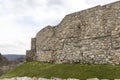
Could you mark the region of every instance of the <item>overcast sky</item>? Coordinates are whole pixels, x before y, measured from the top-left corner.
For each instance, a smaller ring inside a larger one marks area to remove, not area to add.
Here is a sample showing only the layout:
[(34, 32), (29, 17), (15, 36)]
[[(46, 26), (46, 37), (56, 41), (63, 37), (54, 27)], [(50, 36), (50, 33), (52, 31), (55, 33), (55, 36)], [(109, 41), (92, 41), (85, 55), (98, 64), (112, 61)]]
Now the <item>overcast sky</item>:
[(48, 25), (55, 25), (59, 23), (65, 15), (71, 13), (92, 7), (98, 5), (102, 5), (110, 3), (119, 0), (0, 0), (0, 52), (3, 54), (25, 54), (26, 50), (30, 49), (31, 37), (35, 37), (36, 33), (43, 28)]

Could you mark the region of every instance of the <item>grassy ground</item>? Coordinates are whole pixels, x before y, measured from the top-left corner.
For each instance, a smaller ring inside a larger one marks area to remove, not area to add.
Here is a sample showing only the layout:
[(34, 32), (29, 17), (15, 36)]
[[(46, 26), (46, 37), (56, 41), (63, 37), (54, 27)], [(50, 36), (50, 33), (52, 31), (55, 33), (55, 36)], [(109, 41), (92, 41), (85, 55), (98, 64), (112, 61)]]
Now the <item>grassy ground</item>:
[(111, 79), (111, 80), (116, 78), (120, 78), (120, 66), (104, 65), (89, 65), (73, 64), (51, 64), (47, 63), (33, 62), (27, 62), (29, 63), (25, 63), (15, 68), (6, 74), (1, 77), (1, 78), (10, 77), (14, 77), (18, 76), (20, 77), (24, 76), (33, 77), (42, 77), (49, 78), (53, 77), (66, 78), (77, 78), (83, 80), (85, 80), (87, 78), (92, 78), (96, 77), (102, 79), (104, 78)]

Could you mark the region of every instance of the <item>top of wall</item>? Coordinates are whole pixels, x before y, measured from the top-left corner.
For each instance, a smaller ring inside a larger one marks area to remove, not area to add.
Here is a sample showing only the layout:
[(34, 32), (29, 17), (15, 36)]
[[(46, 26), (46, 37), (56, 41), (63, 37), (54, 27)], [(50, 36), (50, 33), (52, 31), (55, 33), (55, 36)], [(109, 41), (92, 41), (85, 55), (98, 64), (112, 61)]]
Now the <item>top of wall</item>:
[[(76, 27), (74, 26), (80, 26), (80, 28), (84, 31), (79, 31), (81, 32), (80, 34), (82, 35), (79, 35), (83, 38), (87, 38), (94, 37), (102, 36), (111, 35), (111, 30), (113, 30), (116, 26), (114, 24), (113, 24), (117, 18), (115, 16), (117, 12), (118, 13), (120, 12), (119, 9), (120, 11), (119, 7), (120, 9), (120, 1), (118, 1), (113, 3), (107, 4), (102, 6), (100, 5), (87, 9), (77, 12), (72, 13), (65, 16), (62, 21), (58, 25), (54, 27), (50, 27), (48, 26), (38, 32), (36, 36), (41, 35), (40, 33), (44, 32), (51, 30), (49, 31), (54, 31), (59, 38), (61, 34), (62, 37), (62, 35), (66, 35), (67, 37), (67, 32), (68, 30), (68, 32), (69, 34), (69, 30), (73, 29), (74, 28)], [(60, 32), (65, 30), (66, 27), (66, 29), (67, 31), (65, 31), (65, 33), (62, 33)], [(110, 21), (112, 18), (113, 23), (112, 22)], [(119, 16), (119, 13), (118, 15), (117, 13), (117, 17)], [(94, 33), (93, 32), (93, 31), (97, 33), (96, 34)], [(114, 27), (112, 26), (114, 25)], [(75, 32), (74, 30), (73, 32)]]
[(83, 10), (77, 12), (71, 13), (66, 15), (60, 23), (59, 25), (63, 24), (66, 20), (73, 18), (77, 18), (76, 17), (81, 15), (87, 12), (95, 11), (98, 10), (110, 7), (116, 5), (120, 6), (120, 1), (116, 1), (118, 2), (115, 2), (103, 5), (98, 5), (94, 7)]

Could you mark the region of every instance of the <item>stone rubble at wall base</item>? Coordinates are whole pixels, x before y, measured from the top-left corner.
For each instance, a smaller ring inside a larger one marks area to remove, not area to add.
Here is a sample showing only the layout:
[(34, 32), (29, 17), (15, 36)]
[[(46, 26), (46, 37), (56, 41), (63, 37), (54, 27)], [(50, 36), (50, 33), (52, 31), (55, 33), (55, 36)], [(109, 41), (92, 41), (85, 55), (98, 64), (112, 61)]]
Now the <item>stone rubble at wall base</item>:
[(34, 60), (43, 62), (58, 63), (72, 63), (91, 64), (108, 64), (119, 65), (120, 63), (120, 1), (118, 1), (116, 2), (101, 6), (100, 5), (95, 7), (91, 8), (78, 12), (73, 13), (65, 16), (63, 20), (56, 26), (48, 26), (38, 32), (35, 38), (32, 38), (31, 45), (31, 50), (26, 51), (26, 60), (28, 61), (32, 61)]

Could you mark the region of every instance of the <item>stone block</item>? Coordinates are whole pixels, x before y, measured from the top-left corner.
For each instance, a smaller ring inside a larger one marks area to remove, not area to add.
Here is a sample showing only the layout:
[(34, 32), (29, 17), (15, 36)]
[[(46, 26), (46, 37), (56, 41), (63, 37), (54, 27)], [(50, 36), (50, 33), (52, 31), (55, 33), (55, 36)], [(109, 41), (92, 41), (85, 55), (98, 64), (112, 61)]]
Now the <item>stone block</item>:
[(97, 78), (88, 78), (90, 79), (85, 79), (88, 80), (100, 80)]

